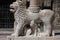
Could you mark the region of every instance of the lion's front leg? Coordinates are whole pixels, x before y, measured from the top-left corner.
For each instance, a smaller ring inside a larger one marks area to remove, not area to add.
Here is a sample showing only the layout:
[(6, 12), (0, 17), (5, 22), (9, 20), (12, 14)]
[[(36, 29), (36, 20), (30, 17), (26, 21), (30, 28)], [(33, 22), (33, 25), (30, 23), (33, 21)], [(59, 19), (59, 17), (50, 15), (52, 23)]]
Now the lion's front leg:
[(17, 25), (15, 32), (13, 36), (16, 37), (20, 36), (18, 35), (21, 34), (23, 27), (24, 23), (23, 19), (22, 21), (21, 19)]
[(10, 35), (12, 36), (15, 35), (15, 31), (17, 26), (17, 22), (15, 20), (14, 25), (14, 33)]

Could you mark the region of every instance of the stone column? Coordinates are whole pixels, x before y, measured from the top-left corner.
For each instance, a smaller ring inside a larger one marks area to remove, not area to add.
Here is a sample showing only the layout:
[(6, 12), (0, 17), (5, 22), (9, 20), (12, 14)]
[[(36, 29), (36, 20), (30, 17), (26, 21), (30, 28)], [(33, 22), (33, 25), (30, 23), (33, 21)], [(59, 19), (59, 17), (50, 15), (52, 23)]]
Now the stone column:
[(40, 0), (30, 0), (30, 5), (29, 9), (30, 11), (35, 13), (39, 12), (40, 6), (39, 8), (40, 4)]

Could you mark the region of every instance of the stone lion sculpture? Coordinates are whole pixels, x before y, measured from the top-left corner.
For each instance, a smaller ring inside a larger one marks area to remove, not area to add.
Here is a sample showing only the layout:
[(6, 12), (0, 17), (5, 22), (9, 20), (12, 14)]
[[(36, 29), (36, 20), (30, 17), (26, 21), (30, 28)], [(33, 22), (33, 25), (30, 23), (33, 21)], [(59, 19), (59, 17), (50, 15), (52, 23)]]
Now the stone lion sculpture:
[[(14, 25), (14, 33), (12, 34), (13, 36), (16, 30), (16, 28), (18, 24), (20, 19), (18, 10), (19, 6), (18, 1), (16, 1), (11, 4), (10, 5), (10, 11), (14, 13), (14, 20), (15, 18)], [(23, 2), (19, 1), (21, 5), (22, 5), (22, 3)], [(21, 35), (23, 35), (22, 33)], [(21, 6), (21, 7), (22, 7), (23, 6)], [(21, 11), (22, 13), (22, 10)]]
[(13, 32), (12, 36), (18, 37), (21, 32), (22, 34), (22, 31), (24, 27), (26, 24), (30, 24), (31, 30), (30, 36), (31, 35), (37, 35), (38, 31), (38, 24), (40, 23), (41, 19), (44, 24), (44, 29), (43, 27), (44, 31), (44, 34), (39, 34), (45, 36), (49, 36), (51, 31), (51, 22), (50, 24), (51, 20), (51, 19), (54, 13), (53, 11), (48, 9), (42, 10), (41, 9), (39, 13), (35, 13), (31, 12), (28, 8), (28, 10), (25, 8), (26, 6), (23, 2), (19, 1), (20, 2), (15, 1), (17, 2), (12, 2), (14, 3), (10, 5), (10, 9), (11, 7), (10, 11), (16, 12), (14, 14), (15, 21), (14, 24), (14, 34)]

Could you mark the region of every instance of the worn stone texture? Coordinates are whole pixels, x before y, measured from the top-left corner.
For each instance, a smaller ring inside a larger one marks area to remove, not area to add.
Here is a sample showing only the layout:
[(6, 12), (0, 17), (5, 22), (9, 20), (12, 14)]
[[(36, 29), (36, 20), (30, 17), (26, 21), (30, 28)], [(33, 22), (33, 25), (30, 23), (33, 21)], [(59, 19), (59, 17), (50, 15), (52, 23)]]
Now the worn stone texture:
[(60, 40), (60, 36), (48, 37), (12, 37), (8, 36), (7, 39), (8, 40)]

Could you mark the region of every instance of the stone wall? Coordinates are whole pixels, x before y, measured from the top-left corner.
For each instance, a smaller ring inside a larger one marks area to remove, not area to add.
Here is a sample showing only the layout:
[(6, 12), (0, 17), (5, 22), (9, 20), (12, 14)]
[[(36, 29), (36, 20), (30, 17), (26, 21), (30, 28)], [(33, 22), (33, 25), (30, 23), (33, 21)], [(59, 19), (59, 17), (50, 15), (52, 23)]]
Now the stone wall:
[(60, 29), (60, 0), (54, 0), (53, 9), (55, 12), (55, 18), (54, 23), (54, 27)]

